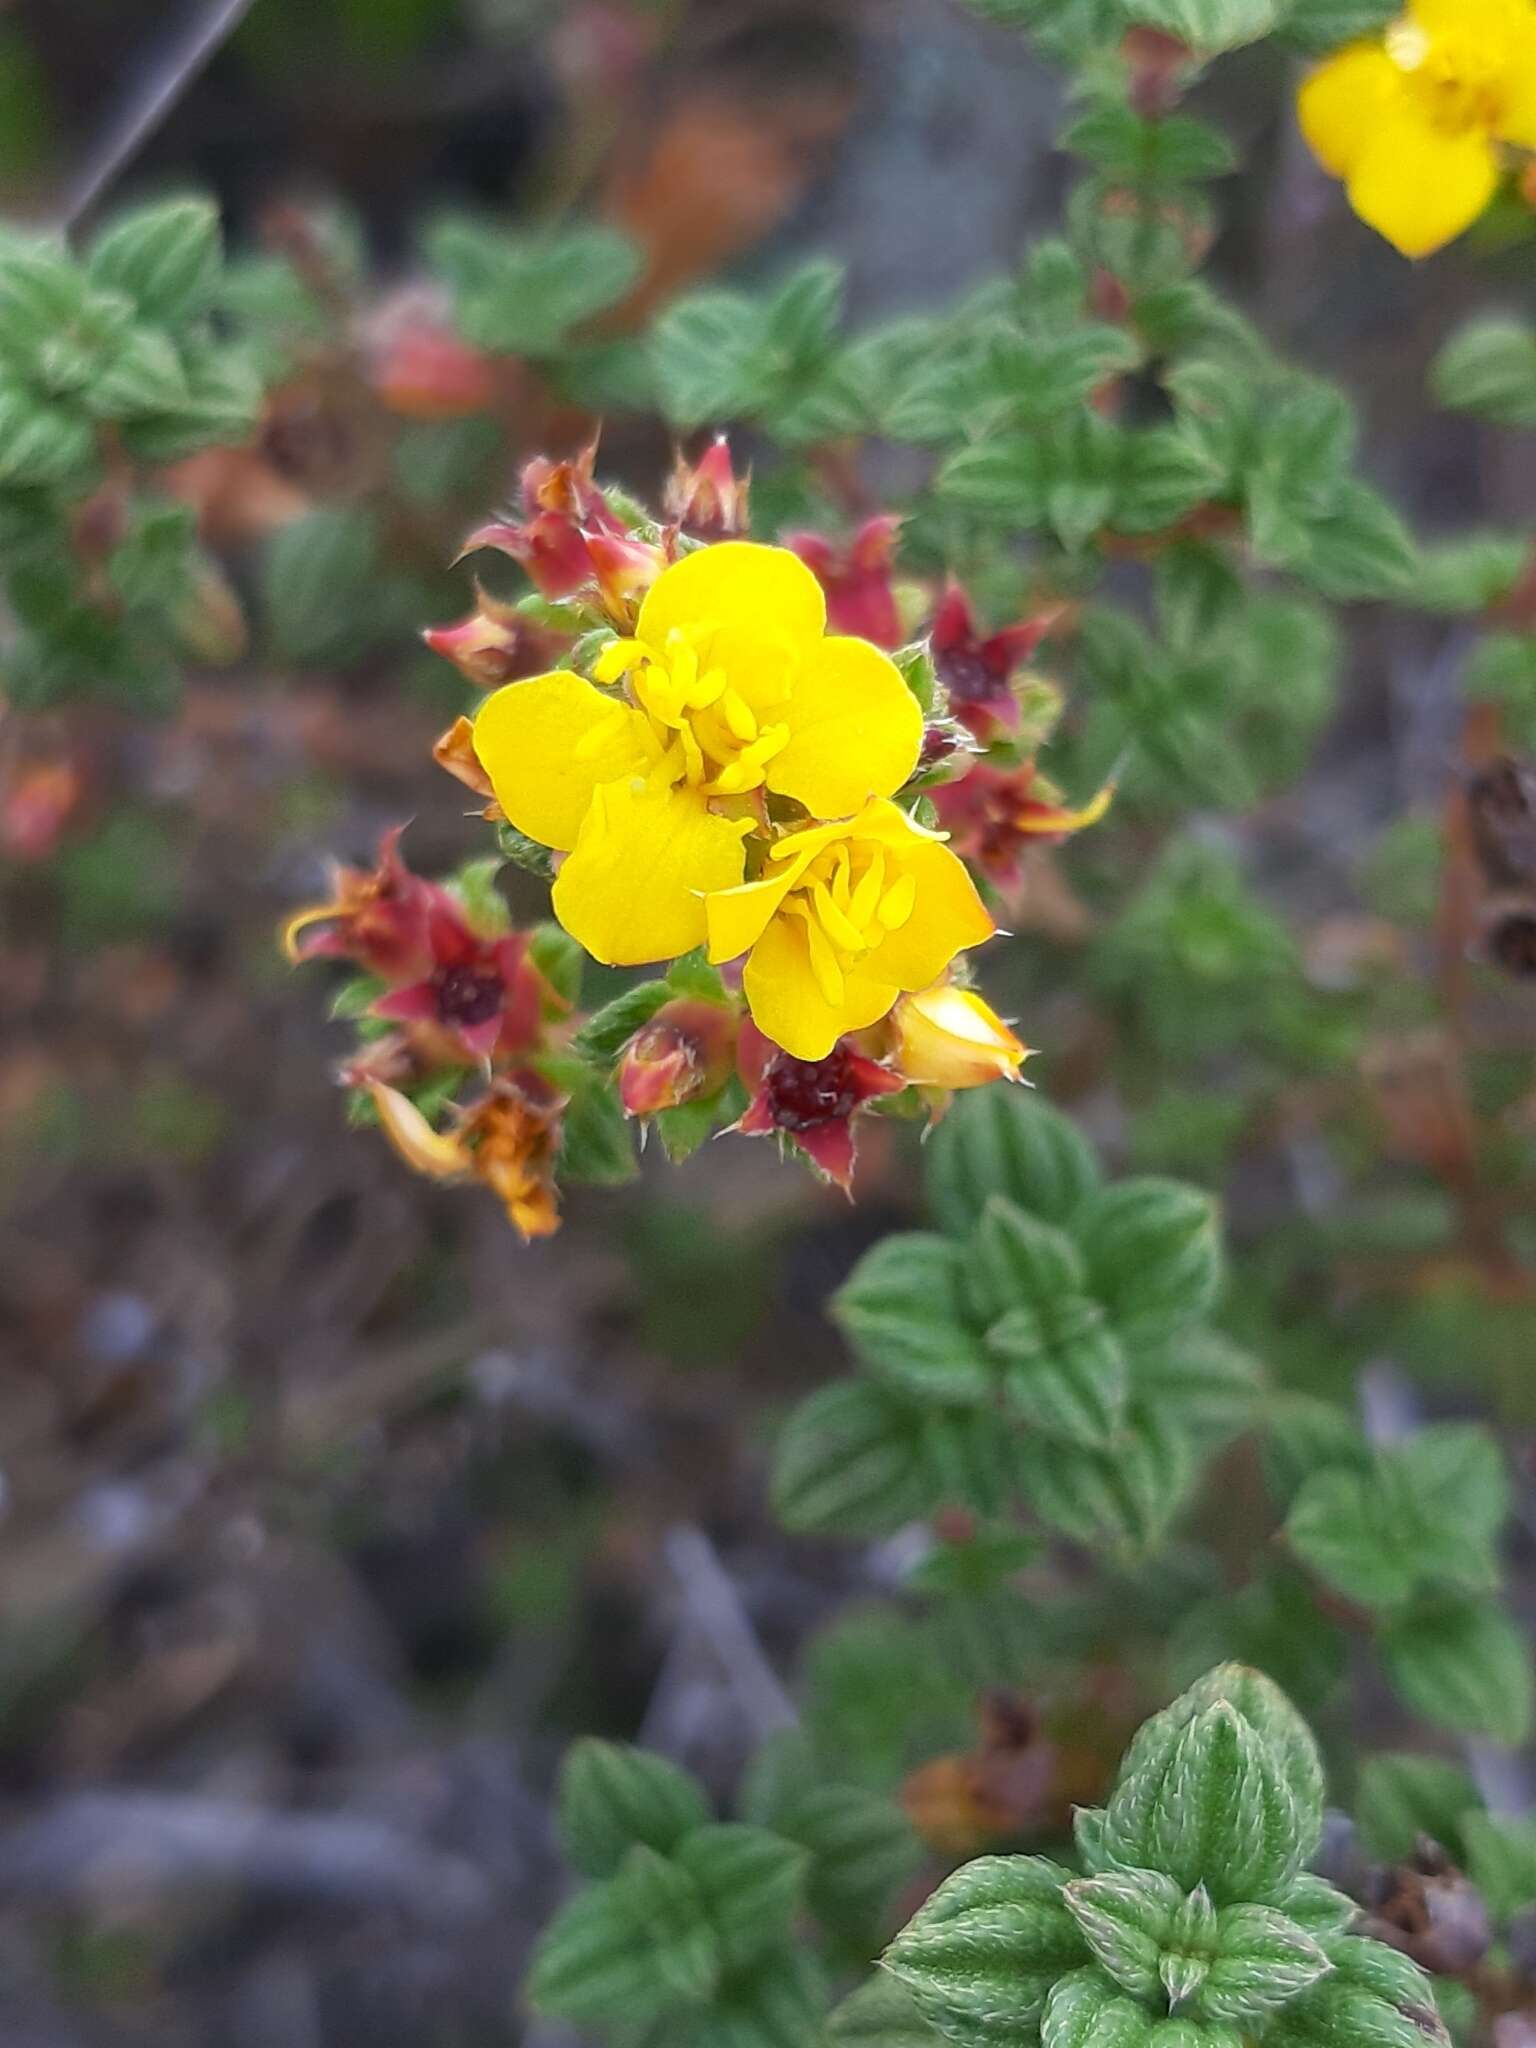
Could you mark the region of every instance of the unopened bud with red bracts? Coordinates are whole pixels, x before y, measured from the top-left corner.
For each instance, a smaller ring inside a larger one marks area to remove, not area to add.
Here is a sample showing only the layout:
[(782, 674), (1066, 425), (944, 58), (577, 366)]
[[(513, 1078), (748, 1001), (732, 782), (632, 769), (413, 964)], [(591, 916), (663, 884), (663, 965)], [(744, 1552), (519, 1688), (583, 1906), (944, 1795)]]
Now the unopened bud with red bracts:
[(67, 759), (33, 763), (18, 770), (11, 781), (0, 788), (0, 853), (19, 862), (37, 862), (52, 856), (85, 795), (85, 779), (77, 766)]
[(838, 545), (813, 532), (788, 533), (783, 542), (812, 570), (826, 595), (828, 624), (831, 632), (861, 638), (888, 649), (900, 646), (906, 637), (894, 582), (896, 544), (902, 522), (899, 515), (881, 514), (866, 520), (847, 543)]
[(423, 630), (424, 643), (435, 653), (452, 662), (475, 687), (487, 690), (546, 669), (561, 645), (555, 637), (515, 610), (480, 592), (476, 610), (455, 624)]
[(738, 479), (734, 473), (728, 441), (719, 436), (695, 466), (678, 453), (662, 500), (666, 516), (683, 535), (710, 543), (743, 536), (749, 532), (750, 472)]
[(614, 623), (625, 629), (633, 625), (642, 598), (667, 565), (664, 551), (660, 547), (627, 535), (598, 533), (587, 536), (585, 543), (591, 572), (595, 577), (603, 606)]
[(630, 1039), (619, 1055), (616, 1081), (626, 1115), (642, 1118), (716, 1092), (727, 1080), (734, 1064), (737, 1018), (734, 1011), (716, 1002), (684, 997), (665, 1003), (645, 1026)]
[(419, 315), (379, 342), (370, 367), (372, 386), (385, 408), (401, 417), (428, 422), (448, 421), (493, 411), (501, 395), (501, 377), (493, 360), (461, 339), (451, 328)]
[(890, 1016), (893, 1039), (892, 1065), (905, 1081), (916, 1086), (950, 1090), (968, 1089), (998, 1080), (1020, 1081), (1019, 1069), (1029, 1051), (979, 994), (950, 983), (938, 983), (923, 991), (900, 996)]

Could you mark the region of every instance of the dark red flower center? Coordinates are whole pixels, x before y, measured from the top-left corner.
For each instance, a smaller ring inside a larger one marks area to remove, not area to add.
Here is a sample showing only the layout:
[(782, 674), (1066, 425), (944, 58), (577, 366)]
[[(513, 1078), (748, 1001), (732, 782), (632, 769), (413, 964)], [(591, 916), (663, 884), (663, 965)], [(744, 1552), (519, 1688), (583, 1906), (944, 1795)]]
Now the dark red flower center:
[(820, 1062), (804, 1062), (782, 1052), (772, 1061), (764, 1076), (764, 1088), (775, 1125), (791, 1132), (802, 1131), (830, 1121), (846, 1121), (863, 1098), (853, 1061), (841, 1044)]
[(955, 648), (936, 655), (935, 668), (937, 675), (953, 698), (961, 702), (986, 701), (998, 694), (1004, 680), (977, 649)]
[(505, 987), (500, 973), (471, 966), (456, 966), (442, 971), (436, 978), (439, 1013), (445, 1023), (471, 1027), (484, 1023), (497, 1014), (504, 1000)]

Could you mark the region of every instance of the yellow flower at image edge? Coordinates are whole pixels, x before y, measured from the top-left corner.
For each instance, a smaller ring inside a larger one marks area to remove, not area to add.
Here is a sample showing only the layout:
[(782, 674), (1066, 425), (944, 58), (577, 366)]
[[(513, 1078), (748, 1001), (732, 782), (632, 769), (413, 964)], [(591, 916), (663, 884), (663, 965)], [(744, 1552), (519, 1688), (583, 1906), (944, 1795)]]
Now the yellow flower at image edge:
[(628, 680), (626, 694), (607, 691), (566, 670), (507, 685), (485, 701), (474, 726), (474, 747), (510, 823), (531, 839), (567, 854), (554, 883), (552, 906), (563, 927), (602, 963), (627, 966), (671, 958), (704, 942), (706, 896), (742, 882), (745, 836), (762, 822), (763, 791), (790, 798), (818, 817), (849, 815), (872, 797), (893, 794), (913, 771), (922, 741), (921, 711), (889, 657), (865, 641), (827, 635), (824, 595), (811, 572), (786, 549), (729, 541), (683, 557), (661, 574), (641, 605), (633, 639), (615, 642), (598, 660), (600, 681)]
[(1425, 257), (1474, 223), (1494, 195), (1500, 176), (1500, 143), (1536, 149), (1536, 0), (1410, 0), (1408, 11), (1379, 38), (1348, 45), (1314, 71), (1301, 88), (1297, 106), (1303, 134), (1326, 170), (1345, 181), (1350, 203), (1358, 215), (1408, 257)]
[(962, 862), (938, 836), (914, 824), (896, 804), (876, 798), (851, 819), (796, 831), (772, 845), (762, 878), (709, 896), (706, 903), (709, 955), (717, 963), (747, 955), (742, 984), (754, 1019), (765, 1036), (796, 1058), (813, 1062), (827, 1056), (840, 1036), (880, 1021), (904, 992), (926, 989), (939, 978), (957, 953), (991, 936), (994, 926)]

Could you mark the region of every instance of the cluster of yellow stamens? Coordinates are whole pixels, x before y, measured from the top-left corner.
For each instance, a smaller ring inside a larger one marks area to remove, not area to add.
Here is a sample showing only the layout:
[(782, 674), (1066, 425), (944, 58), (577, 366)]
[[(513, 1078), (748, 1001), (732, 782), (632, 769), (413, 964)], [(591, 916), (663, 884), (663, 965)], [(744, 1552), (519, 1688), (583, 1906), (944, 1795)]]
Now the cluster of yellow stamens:
[[(672, 627), (660, 648), (634, 638), (617, 640), (604, 649), (594, 666), (594, 679), (608, 685), (627, 675), (635, 703), (649, 718), (658, 753), (649, 779), (653, 787), (669, 787), (684, 782), (710, 797), (741, 795), (764, 785), (768, 763), (787, 746), (791, 730), (785, 721), (765, 723), (720, 665), (708, 665), (706, 650), (717, 629), (708, 623), (686, 628)], [(793, 654), (786, 646), (783, 678), (759, 710), (784, 706), (790, 697)], [(594, 748), (602, 742), (592, 734)]]
[[(792, 887), (782, 906), (782, 913), (803, 921), (811, 968), (825, 1001), (835, 1006), (844, 1001), (847, 976), (892, 933), (909, 923), (916, 903), (917, 883), (910, 873), (889, 880), (887, 854), (878, 845), (840, 841), (823, 849)], [(769, 851), (769, 861), (794, 860), (813, 833), (795, 833), (776, 842)]]

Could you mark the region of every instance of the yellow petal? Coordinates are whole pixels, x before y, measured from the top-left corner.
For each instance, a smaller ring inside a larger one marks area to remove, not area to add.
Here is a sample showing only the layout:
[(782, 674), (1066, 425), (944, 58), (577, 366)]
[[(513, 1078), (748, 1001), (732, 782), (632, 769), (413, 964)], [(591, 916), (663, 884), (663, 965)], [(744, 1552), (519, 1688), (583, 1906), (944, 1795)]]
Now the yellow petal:
[(1475, 46), (1480, 53), (1497, 58), (1515, 42), (1531, 15), (1531, 0), (1409, 0), (1407, 14), (1412, 23), (1431, 37), (1452, 39), (1462, 47)]
[(763, 879), (711, 894), (705, 904), (709, 960), (718, 964), (738, 958), (756, 943), (797, 877), (795, 864), (784, 862), (777, 872), (770, 872)]
[(785, 915), (771, 919), (752, 951), (743, 974), (743, 987), (755, 1022), (766, 1037), (798, 1059), (810, 1061), (824, 1059), (842, 1034), (867, 1027), (887, 1014), (898, 996), (898, 988), (858, 971), (842, 975), (841, 1001), (831, 1004), (820, 986), (811, 961), (804, 919)]
[(799, 673), (781, 719), (790, 727), (791, 739), (767, 766), (768, 788), (792, 796), (816, 816), (834, 817), (854, 812), (870, 796), (888, 797), (907, 780), (917, 763), (924, 728), (920, 708), (889, 657), (863, 640), (833, 637), (819, 642)]
[(911, 916), (870, 954), (866, 963), (869, 973), (904, 990), (921, 990), (939, 978), (957, 953), (980, 943), (992, 934), (995, 927), (962, 861), (945, 845), (917, 840), (897, 856), (901, 872), (916, 882), (916, 894)]
[(751, 678), (738, 672), (754, 666), (747, 653), (754, 643), (777, 644), (781, 658), (803, 654), (825, 631), (824, 593), (809, 569), (787, 549), (731, 540), (690, 553), (664, 571), (643, 600), (636, 628), (637, 638), (662, 649), (671, 630), (711, 625), (717, 629), (717, 644), (709, 651), (709, 665), (722, 664), (739, 691)]
[(401, 1158), (416, 1171), (438, 1180), (452, 1180), (462, 1177), (472, 1169), (472, 1157), (458, 1136), (437, 1132), (419, 1108), (402, 1093), (375, 1081), (368, 1089), (384, 1133)]
[(1510, 62), (1506, 75), (1504, 104), (1498, 126), (1498, 133), (1503, 140), (1527, 149), (1536, 149), (1536, 7), (1527, 7), (1528, 19), (1513, 41)]
[(573, 672), (559, 671), (502, 687), (484, 701), (472, 730), (475, 752), (492, 782), (496, 799), (515, 829), (542, 844), (562, 851), (573, 848), (596, 787), (641, 769), (650, 758), (648, 721), (624, 701), (604, 694)]
[(1494, 195), (1500, 177), (1494, 144), (1482, 134), (1451, 135), (1436, 129), (1405, 109), (1379, 125), (1350, 173), (1347, 191), (1355, 212), (1408, 258), (1426, 257), (1456, 237), (1479, 217)]
[(1334, 177), (1346, 178), (1383, 120), (1399, 105), (1404, 94), (1404, 76), (1378, 40), (1351, 43), (1309, 74), (1298, 93), (1297, 110), (1303, 135), (1320, 162)]
[(673, 958), (703, 943), (706, 936), (705, 895), (740, 883), (744, 862), (742, 840), (750, 821), (721, 818), (689, 789), (651, 790), (635, 779), (626, 778), (595, 790), (573, 852), (562, 865), (552, 891), (552, 905), (561, 924), (594, 958), (608, 965), (634, 965)]

